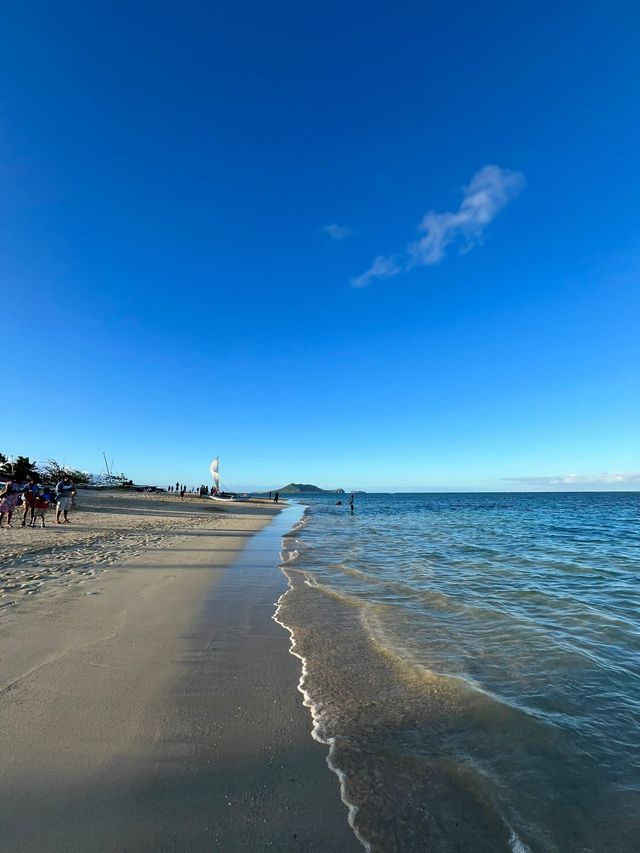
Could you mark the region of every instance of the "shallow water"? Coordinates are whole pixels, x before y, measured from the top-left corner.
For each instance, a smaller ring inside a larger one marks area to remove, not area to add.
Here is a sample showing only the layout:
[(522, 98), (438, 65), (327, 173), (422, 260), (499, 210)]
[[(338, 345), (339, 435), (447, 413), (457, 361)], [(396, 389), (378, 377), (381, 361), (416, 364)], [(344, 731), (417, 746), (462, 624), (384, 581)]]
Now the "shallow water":
[(340, 776), (352, 823), (360, 840), (372, 850), (633, 851), (640, 837), (640, 533), (640, 496), (636, 493), (357, 496), (354, 517), (332, 497), (312, 498), (302, 526), (285, 539), (284, 568), (291, 588), (281, 601), (277, 618), (292, 631), (296, 652), (304, 661), (303, 691), (314, 716), (316, 737), (330, 744), (330, 763)]

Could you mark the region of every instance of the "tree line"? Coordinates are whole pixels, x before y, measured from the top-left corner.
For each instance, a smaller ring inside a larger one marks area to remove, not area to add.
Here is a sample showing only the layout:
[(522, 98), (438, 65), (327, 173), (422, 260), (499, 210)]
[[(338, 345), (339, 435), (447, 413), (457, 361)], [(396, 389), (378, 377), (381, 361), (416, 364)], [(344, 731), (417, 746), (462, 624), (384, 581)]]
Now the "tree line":
[(40, 482), (51, 484), (56, 483), (65, 476), (70, 476), (77, 485), (89, 484), (93, 479), (90, 474), (71, 468), (62, 466), (53, 459), (39, 465), (35, 460), (30, 460), (29, 456), (17, 456), (11, 462), (4, 454), (0, 453), (0, 476), (9, 477), (14, 481), (22, 483), (34, 477)]

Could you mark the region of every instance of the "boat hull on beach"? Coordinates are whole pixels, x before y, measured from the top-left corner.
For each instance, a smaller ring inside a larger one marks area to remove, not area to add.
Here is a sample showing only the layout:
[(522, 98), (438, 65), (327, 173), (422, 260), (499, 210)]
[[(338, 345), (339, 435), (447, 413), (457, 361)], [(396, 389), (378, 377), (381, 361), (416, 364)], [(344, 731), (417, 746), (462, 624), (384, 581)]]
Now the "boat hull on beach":
[(214, 500), (214, 501), (227, 503), (234, 502), (245, 502), (250, 500), (252, 496), (246, 495), (209, 495), (210, 499)]

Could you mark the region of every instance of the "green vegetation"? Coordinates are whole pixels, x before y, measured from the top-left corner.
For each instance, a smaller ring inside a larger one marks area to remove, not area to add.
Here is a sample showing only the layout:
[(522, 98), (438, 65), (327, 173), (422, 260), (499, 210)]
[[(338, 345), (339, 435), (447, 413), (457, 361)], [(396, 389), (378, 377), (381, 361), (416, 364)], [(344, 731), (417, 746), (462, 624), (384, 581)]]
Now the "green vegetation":
[(28, 457), (22, 456), (18, 456), (11, 462), (5, 455), (0, 453), (0, 475), (11, 478), (18, 482), (23, 482), (27, 480), (32, 476), (38, 477), (35, 460), (31, 461)]
[(78, 470), (62, 466), (54, 460), (48, 460), (41, 468), (41, 476), (44, 482), (53, 484), (56, 483), (65, 476), (70, 476), (76, 485), (81, 485), (90, 483), (93, 479), (91, 475)]
[[(70, 467), (60, 465), (56, 460), (49, 460), (45, 463), (40, 464), (26, 456), (19, 456), (10, 459), (4, 454), (0, 453), (0, 477), (9, 478), (18, 483), (23, 483), (33, 476), (40, 482), (48, 484), (55, 484), (65, 476), (70, 476), (77, 485), (84, 485), (96, 482), (100, 479), (89, 473)], [(106, 484), (114, 486), (129, 485), (133, 483), (123, 474), (117, 476), (112, 475), (107, 478)]]

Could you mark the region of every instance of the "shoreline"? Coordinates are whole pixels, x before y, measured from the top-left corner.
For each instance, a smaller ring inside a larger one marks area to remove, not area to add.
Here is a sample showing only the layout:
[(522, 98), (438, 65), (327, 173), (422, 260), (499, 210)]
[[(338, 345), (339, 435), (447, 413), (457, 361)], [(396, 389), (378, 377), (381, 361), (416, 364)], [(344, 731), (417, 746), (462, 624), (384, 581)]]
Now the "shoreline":
[[(278, 564), (279, 539), (294, 507), (244, 506), (215, 512), (183, 532), (167, 531), (127, 559), (116, 558), (109, 571), (95, 575), (90, 583), (77, 572), (72, 582), (44, 581), (39, 594), (0, 611), (2, 676), (0, 688), (0, 792), (3, 802), (0, 848), (16, 850), (210, 850), (216, 843), (226, 850), (280, 849), (285, 850), (362, 849), (350, 831), (336, 780), (326, 765), (326, 750), (311, 739), (311, 721), (296, 689), (299, 676), (297, 661), (289, 654), (287, 634), (272, 620), (276, 600), (287, 584)], [(125, 552), (137, 534), (125, 535)]]
[(286, 598), (294, 592), (294, 584), (287, 568), (295, 567), (295, 563), (299, 555), (297, 535), (307, 525), (309, 518), (306, 509), (302, 514), (294, 526), (283, 539), (283, 562), (281, 567), (286, 583), (286, 588), (278, 598), (272, 619), (287, 632), (289, 639), (289, 653), (300, 662), (300, 672), (297, 689), (302, 698), (302, 703), (311, 717), (311, 736), (318, 743), (323, 745), (327, 750), (326, 759), (327, 766), (336, 777), (340, 788), (340, 798), (347, 811), (347, 821), (355, 837), (367, 853), (372, 849), (370, 843), (362, 835), (357, 826), (356, 819), (358, 808), (356, 804), (350, 801), (348, 796), (346, 775), (334, 760), (335, 738), (324, 736), (321, 732), (321, 722), (318, 708), (307, 688), (309, 672), (309, 663), (307, 658), (299, 648), (294, 627), (288, 624), (282, 611), (286, 608)]

